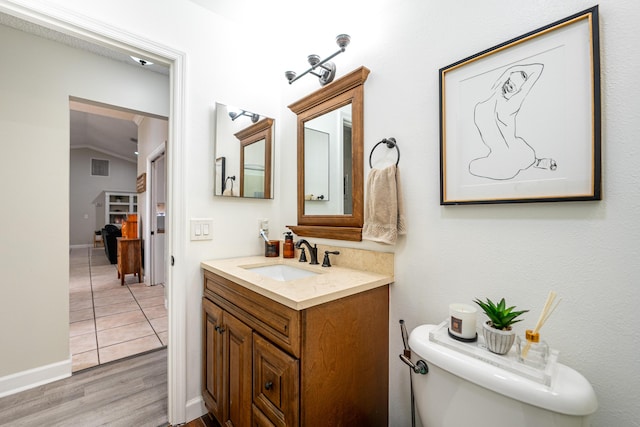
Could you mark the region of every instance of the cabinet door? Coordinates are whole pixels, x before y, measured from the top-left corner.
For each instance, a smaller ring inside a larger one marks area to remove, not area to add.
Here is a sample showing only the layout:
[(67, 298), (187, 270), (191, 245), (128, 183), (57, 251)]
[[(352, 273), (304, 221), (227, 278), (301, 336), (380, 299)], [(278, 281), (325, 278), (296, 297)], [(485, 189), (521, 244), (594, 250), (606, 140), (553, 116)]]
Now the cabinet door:
[(267, 417), (253, 404), (252, 409), (253, 417), (251, 427), (276, 427), (276, 425), (271, 422), (268, 417)]
[(230, 427), (242, 427), (249, 426), (251, 422), (252, 379), (252, 329), (225, 311), (223, 315), (224, 325), (222, 330), (224, 339), (224, 357), (227, 386), (224, 392), (228, 405), (223, 425)]
[(298, 426), (299, 412), (299, 361), (284, 352), (257, 334), (254, 334), (254, 360), (253, 373), (254, 383), (253, 400), (256, 407), (277, 427)]
[(206, 407), (219, 421), (223, 416), (223, 340), (219, 330), (222, 325), (222, 309), (206, 299), (203, 299), (203, 371), (202, 392)]

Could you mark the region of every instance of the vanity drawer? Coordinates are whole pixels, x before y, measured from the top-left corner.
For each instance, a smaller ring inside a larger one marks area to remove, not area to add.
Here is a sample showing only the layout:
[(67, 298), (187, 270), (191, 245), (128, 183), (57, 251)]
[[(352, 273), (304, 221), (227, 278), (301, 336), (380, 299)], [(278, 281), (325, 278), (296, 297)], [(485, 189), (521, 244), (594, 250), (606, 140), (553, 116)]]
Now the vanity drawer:
[(297, 426), (299, 422), (299, 411), (298, 407), (299, 395), (299, 360), (290, 356), (254, 332), (253, 339), (253, 403), (269, 420), (272, 424), (280, 427), (289, 426)]
[(256, 331), (296, 357), (300, 357), (300, 312), (292, 309), (250, 290), (227, 279), (205, 270), (204, 275), (204, 289), (205, 297), (211, 300), (250, 326)]

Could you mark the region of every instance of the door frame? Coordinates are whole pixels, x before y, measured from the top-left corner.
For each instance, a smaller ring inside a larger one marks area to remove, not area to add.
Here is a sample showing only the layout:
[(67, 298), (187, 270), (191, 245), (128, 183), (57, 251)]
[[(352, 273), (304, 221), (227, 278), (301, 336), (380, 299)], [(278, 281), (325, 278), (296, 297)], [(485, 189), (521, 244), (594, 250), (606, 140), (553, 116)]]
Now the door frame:
[(187, 365), (186, 360), (186, 336), (183, 332), (186, 328), (186, 286), (175, 286), (177, 279), (186, 277), (185, 261), (186, 245), (186, 231), (178, 225), (185, 223), (184, 183), (185, 159), (184, 151), (185, 113), (185, 53), (168, 46), (138, 36), (60, 7), (46, 4), (30, 4), (25, 0), (0, 0), (0, 11), (7, 14), (88, 42), (109, 48), (152, 59), (159, 64), (164, 64), (170, 67), (170, 106), (168, 139), (166, 155), (167, 167), (167, 209), (170, 216), (167, 225), (166, 252), (172, 260), (177, 260), (168, 270), (166, 281), (168, 300), (168, 359), (167, 368), (168, 390), (168, 422), (173, 425), (186, 422), (187, 401), (186, 396)]
[[(153, 216), (155, 209), (153, 205), (153, 198), (152, 194), (156, 185), (153, 170), (153, 163), (164, 154), (166, 166), (166, 143), (163, 143), (147, 156), (146, 163), (147, 188), (148, 190), (145, 195), (145, 204), (147, 207), (146, 218), (147, 230), (145, 234), (146, 239), (149, 243), (145, 251), (147, 255), (149, 270), (148, 280), (150, 285), (154, 285), (154, 262), (153, 260), (155, 255), (154, 240), (151, 236), (152, 231), (156, 236), (155, 222)], [(166, 245), (163, 257), (165, 261), (169, 258), (167, 256)], [(166, 189), (167, 178), (165, 173), (165, 187)], [(165, 277), (167, 276), (167, 272), (165, 268)], [(165, 237), (167, 233), (165, 230)]]

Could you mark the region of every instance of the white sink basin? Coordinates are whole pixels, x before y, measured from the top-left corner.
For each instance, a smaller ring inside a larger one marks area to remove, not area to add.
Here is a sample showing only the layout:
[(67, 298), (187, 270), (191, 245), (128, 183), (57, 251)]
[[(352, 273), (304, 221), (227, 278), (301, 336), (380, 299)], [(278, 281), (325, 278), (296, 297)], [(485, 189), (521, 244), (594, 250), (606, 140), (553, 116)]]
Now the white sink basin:
[(253, 267), (242, 267), (248, 270), (269, 278), (280, 281), (288, 281), (313, 276), (320, 274), (315, 272), (283, 264), (274, 264), (272, 265)]

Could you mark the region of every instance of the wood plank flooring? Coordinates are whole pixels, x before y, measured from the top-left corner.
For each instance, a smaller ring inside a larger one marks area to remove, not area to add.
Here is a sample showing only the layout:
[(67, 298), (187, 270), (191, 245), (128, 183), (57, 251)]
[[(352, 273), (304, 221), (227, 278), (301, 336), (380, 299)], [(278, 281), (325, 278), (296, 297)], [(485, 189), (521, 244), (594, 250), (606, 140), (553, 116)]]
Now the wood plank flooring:
[(188, 423), (183, 426), (185, 427), (220, 427), (220, 425), (210, 414), (206, 414), (201, 417), (197, 419), (193, 420)]
[(0, 399), (0, 426), (23, 427), (92, 427), (97, 426), (122, 427), (149, 427), (168, 426), (167, 407), (167, 349), (161, 349), (137, 356), (113, 362), (76, 373), (72, 377), (41, 386)]

